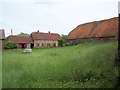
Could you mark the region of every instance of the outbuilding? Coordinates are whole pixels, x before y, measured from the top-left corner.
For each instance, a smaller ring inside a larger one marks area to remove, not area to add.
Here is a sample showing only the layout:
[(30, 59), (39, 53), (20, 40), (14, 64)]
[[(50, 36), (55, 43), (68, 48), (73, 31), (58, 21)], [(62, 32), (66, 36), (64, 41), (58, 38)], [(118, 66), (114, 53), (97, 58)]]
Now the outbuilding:
[(24, 36), (14, 35), (10, 35), (8, 38), (8, 40), (16, 43), (19, 49), (20, 48), (26, 48), (26, 47), (29, 43), (31, 48), (34, 46), (32, 38), (29, 36)]
[(114, 17), (114, 18), (104, 20), (91, 22), (79, 25), (68, 34), (67, 44), (69, 45), (74, 44), (82, 43), (88, 41), (95, 41), (102, 42), (114, 40), (117, 36), (118, 32), (118, 17)]

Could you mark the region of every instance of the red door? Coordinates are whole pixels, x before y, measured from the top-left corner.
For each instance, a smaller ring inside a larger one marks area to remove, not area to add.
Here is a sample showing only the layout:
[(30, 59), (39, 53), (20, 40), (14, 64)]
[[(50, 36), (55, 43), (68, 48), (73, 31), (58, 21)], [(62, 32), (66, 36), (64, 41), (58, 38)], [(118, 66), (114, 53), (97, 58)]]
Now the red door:
[(24, 48), (26, 48), (26, 44), (24, 44)]
[(104, 42), (106, 40), (103, 38), (99, 38), (99, 42)]
[(22, 48), (22, 44), (18, 44), (18, 48)]

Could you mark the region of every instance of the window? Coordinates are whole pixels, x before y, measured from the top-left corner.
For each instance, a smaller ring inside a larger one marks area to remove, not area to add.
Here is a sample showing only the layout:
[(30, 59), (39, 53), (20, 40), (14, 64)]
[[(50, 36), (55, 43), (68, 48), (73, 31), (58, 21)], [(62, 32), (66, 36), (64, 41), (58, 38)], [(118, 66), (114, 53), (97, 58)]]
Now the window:
[(53, 46), (56, 47), (56, 43), (54, 43)]
[(36, 47), (39, 47), (39, 43), (36, 43)]
[(44, 46), (43, 42), (42, 45), (43, 46)]
[(47, 43), (47, 46), (50, 47), (50, 43)]

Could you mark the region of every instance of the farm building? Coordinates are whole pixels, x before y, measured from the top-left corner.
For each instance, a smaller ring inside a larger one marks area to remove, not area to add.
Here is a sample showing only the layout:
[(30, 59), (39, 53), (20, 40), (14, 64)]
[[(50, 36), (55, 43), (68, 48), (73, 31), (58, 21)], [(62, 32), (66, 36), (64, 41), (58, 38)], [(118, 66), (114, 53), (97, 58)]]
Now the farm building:
[(36, 48), (51, 47), (57, 47), (58, 45), (58, 41), (60, 37), (60, 35), (56, 33), (52, 33), (48, 32), (48, 33), (37, 32), (33, 32), (33, 34), (32, 32), (30, 36), (26, 36), (12, 35), (9, 36), (8, 39), (10, 41), (17, 43), (19, 49), (20, 48), (27, 48), (25, 47), (29, 44), (30, 44), (32, 49), (33, 47)]
[(0, 29), (0, 50), (3, 50), (4, 49), (4, 45), (5, 35), (4, 29)]
[(47, 47), (57, 47), (58, 45), (58, 41), (60, 37), (60, 35), (56, 33), (49, 33), (51, 32), (45, 33), (41, 32), (37, 31), (39, 32), (34, 32), (31, 34), (34, 44), (34, 48)]
[(24, 36), (14, 35), (10, 35), (8, 38), (8, 40), (13, 42), (17, 43), (18, 48), (26, 48), (27, 44), (30, 44), (32, 48), (34, 44), (33, 45), (33, 41), (31, 37), (29, 36)]
[(114, 18), (98, 21), (96, 21), (92, 22), (79, 25), (68, 34), (67, 44), (69, 45), (81, 43), (88, 41), (96, 41), (103, 42), (107, 40), (112, 40), (117, 36), (118, 30), (118, 17), (114, 17)]

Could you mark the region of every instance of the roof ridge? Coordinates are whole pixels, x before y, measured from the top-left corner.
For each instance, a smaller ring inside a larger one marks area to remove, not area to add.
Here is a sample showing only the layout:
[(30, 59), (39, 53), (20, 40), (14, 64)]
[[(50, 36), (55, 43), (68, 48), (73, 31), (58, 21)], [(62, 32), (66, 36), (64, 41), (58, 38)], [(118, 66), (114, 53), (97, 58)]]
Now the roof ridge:
[(101, 22), (106, 21), (117, 18), (119, 17), (112, 17), (112, 18), (100, 20), (92, 21), (81, 24), (76, 27), (77, 29), (77, 27), (82, 26), (88, 24), (94, 23), (97, 22)]
[[(91, 36), (92, 37), (99, 35), (98, 36), (100, 35), (105, 36), (105, 35), (109, 36), (114, 35), (116, 34), (111, 34), (111, 32), (117, 33), (118, 29), (117, 30), (118, 26), (117, 27), (118, 23), (117, 25), (118, 21), (118, 17), (113, 17), (113, 18), (101, 20), (99, 21), (90, 22), (82, 24), (81, 24), (76, 27), (71, 31), (70, 32), (68, 35), (68, 39), (75, 39), (77, 36), (77, 38), (81, 38), (82, 36), (87, 37)], [(86, 32), (90, 31), (89, 34)], [(116, 29), (112, 28), (115, 27), (116, 27)], [(113, 29), (110, 29), (111, 28)]]
[(8, 36), (13, 36), (24, 37), (32, 37), (29, 35), (30, 36), (25, 36), (17, 35), (10, 35)]
[(39, 32), (31, 32), (33, 33), (37, 34), (35, 33), (42, 34), (59, 34), (57, 33), (51, 33)]

